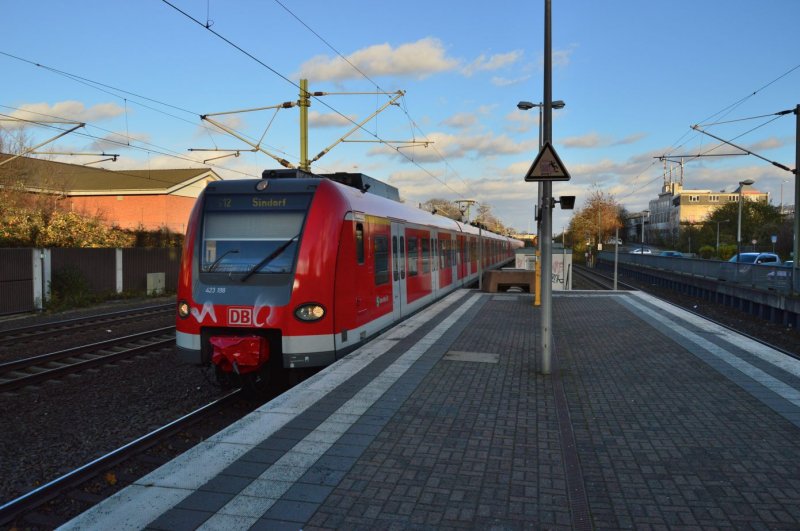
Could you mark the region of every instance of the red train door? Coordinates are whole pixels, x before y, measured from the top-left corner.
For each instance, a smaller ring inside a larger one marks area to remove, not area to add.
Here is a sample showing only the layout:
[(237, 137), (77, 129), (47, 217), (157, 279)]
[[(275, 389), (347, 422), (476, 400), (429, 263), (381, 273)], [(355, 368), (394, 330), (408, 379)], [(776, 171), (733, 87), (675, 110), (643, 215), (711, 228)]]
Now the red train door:
[(392, 238), (391, 249), (393, 308), (393, 315), (395, 320), (401, 318), (404, 313), (404, 309), (407, 299), (406, 273), (405, 240), (404, 228), (401, 223), (392, 221), (391, 226), (391, 236)]
[(463, 252), (464, 248), (464, 236), (460, 235), (456, 235), (456, 241), (454, 242), (456, 247), (455, 254), (456, 252), (456, 259), (457, 271), (456, 278), (459, 280), (464, 278), (465, 274), (465, 270), (466, 264), (464, 258)]

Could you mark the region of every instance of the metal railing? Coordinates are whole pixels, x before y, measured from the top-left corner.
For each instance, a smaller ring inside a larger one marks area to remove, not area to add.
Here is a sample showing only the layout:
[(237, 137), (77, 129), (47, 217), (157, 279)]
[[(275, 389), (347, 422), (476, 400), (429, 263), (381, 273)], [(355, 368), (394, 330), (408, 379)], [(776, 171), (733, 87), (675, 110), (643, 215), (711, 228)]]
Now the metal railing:
[[(787, 294), (800, 293), (800, 276), (793, 278), (793, 269), (785, 266), (777, 266), (688, 258), (660, 256), (656, 255), (624, 253), (620, 252), (617, 259), (619, 264), (626, 264), (666, 271), (745, 286), (756, 289), (773, 291)], [(602, 251), (599, 258), (606, 263), (614, 264), (614, 252)]]

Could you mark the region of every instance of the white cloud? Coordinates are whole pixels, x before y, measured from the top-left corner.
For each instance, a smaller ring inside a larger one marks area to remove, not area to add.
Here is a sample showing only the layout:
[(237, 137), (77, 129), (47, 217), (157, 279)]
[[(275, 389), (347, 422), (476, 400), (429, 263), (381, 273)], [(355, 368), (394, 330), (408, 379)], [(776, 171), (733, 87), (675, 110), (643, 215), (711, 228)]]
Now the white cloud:
[(316, 111), (310, 111), (308, 116), (309, 126), (313, 128), (323, 128), (349, 126), (353, 126), (357, 119), (355, 115), (342, 116), (342, 115), (333, 113), (323, 114)]
[(569, 64), (571, 55), (574, 50), (570, 49), (568, 50), (558, 50), (553, 52), (552, 61), (554, 67), (565, 67)]
[[(247, 127), (247, 123), (241, 114), (227, 114), (224, 115), (209, 117), (212, 120), (219, 123), (225, 127), (238, 132), (243, 131), (244, 128)], [(203, 120), (198, 126), (198, 130), (195, 132), (195, 136), (204, 136), (208, 133), (219, 134), (228, 134), (207, 120)], [(265, 123), (266, 125), (272, 117), (271, 113), (268, 118), (264, 117)]]
[(637, 132), (639, 133), (634, 133), (623, 138), (612, 143), (616, 146), (621, 145), (627, 145), (635, 143), (647, 136), (647, 133), (641, 132)]
[(441, 122), (440, 124), (458, 129), (466, 129), (473, 126), (477, 123), (477, 118), (475, 114), (471, 113), (458, 113)]
[[(37, 103), (23, 104), (10, 115), (14, 117), (25, 120), (42, 122), (58, 120), (82, 122), (87, 123), (100, 121), (118, 116), (125, 113), (125, 109), (115, 103), (101, 103), (88, 108), (81, 102), (70, 100), (53, 104), (43, 103)], [(14, 128), (11, 122), (5, 122), (9, 128)], [(24, 127), (27, 123), (21, 122), (18, 127)]]
[(347, 61), (338, 56), (332, 57), (325, 55), (316, 56), (302, 64), (299, 71), (295, 76), (299, 78), (305, 78), (315, 81), (338, 81), (361, 78), (361, 75), (353, 66), (368, 76), (397, 76), (421, 79), (436, 73), (452, 70), (458, 66), (459, 60), (448, 57), (442, 43), (438, 39), (427, 37), (412, 43), (403, 44), (395, 48), (387, 43), (370, 46), (357, 51), (347, 56)]
[(514, 85), (522, 83), (529, 80), (533, 76), (527, 75), (511, 79), (498, 76), (492, 77), (491, 82), (494, 86), (502, 87)]
[(789, 140), (788, 142), (787, 139), (780, 139), (775, 137), (771, 137), (750, 145), (748, 148), (749, 150), (757, 153), (761, 151), (765, 151), (773, 149), (777, 149), (785, 146), (789, 144)]
[[(428, 140), (432, 141), (435, 148), (404, 150), (404, 154), (416, 161), (423, 162), (440, 161), (442, 156), (448, 159), (453, 159), (470, 157), (481, 158), (503, 155), (516, 154), (525, 152), (536, 153), (538, 141), (534, 140), (517, 142), (505, 135), (498, 136), (490, 132), (477, 135), (451, 135), (441, 132), (436, 132), (428, 135)], [(399, 157), (396, 151), (390, 148), (382, 147), (369, 150), (368, 155), (392, 155)]]
[(559, 140), (559, 143), (566, 147), (575, 148), (593, 148), (610, 145), (613, 141), (609, 136), (605, 135), (602, 136), (595, 132), (580, 136), (566, 137)]
[(633, 144), (646, 136), (646, 133), (635, 133), (618, 140), (609, 135), (601, 135), (595, 132), (593, 132), (580, 136), (566, 137), (558, 140), (562, 144), (566, 147), (577, 148), (594, 148), (614, 146)]
[(518, 61), (523, 55), (522, 50), (516, 50), (502, 54), (494, 54), (488, 60), (483, 53), (471, 63), (462, 68), (462, 73), (468, 77), (479, 71), (491, 71), (506, 67), (511, 65)]
[(535, 128), (538, 128), (539, 116), (537, 112), (513, 111), (506, 115), (505, 118), (509, 123), (503, 128), (508, 131), (518, 133), (526, 133)]
[(115, 152), (123, 149), (127, 149), (129, 144), (134, 145), (151, 142), (151, 137), (146, 133), (133, 133), (126, 135), (115, 133), (111, 133), (92, 142), (88, 148), (91, 151), (99, 150), (104, 152), (109, 151)]

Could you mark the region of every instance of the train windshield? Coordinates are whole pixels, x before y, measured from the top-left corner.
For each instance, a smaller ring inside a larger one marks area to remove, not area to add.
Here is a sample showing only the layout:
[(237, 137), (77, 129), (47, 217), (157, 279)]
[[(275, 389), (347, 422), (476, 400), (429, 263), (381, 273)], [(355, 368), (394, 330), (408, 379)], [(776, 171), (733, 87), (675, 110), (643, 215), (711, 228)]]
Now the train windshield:
[(202, 247), (203, 251), (200, 267), (203, 272), (231, 273), (248, 275), (253, 274), (287, 273), (292, 271), (299, 243), (299, 239), (305, 215), (304, 211), (277, 212), (273, 211), (207, 211), (205, 216)]

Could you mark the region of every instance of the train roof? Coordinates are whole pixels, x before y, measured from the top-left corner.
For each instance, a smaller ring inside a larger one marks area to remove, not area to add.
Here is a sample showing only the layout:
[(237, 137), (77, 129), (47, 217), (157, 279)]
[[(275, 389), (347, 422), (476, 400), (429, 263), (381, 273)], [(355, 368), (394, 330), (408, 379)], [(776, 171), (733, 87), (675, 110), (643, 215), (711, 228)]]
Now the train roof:
[[(325, 183), (336, 189), (342, 198), (348, 203), (350, 210), (366, 214), (392, 218), (419, 225), (432, 226), (451, 231), (477, 235), (480, 231), (477, 227), (428, 212), (401, 202), (397, 188), (362, 174), (345, 173), (323, 174), (313, 174), (297, 170), (264, 170), (262, 180), (269, 179), (268, 190), (280, 193), (311, 191)], [(237, 180), (211, 182), (207, 188), (210, 192), (237, 193), (244, 193), (253, 191), (260, 180), (251, 179)], [(483, 231), (483, 237), (507, 240), (513, 239), (487, 231)]]

